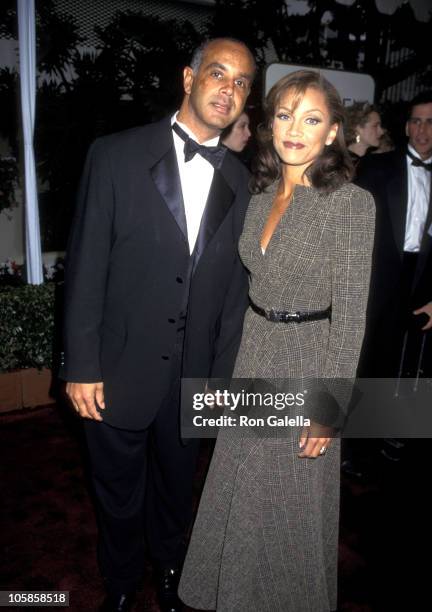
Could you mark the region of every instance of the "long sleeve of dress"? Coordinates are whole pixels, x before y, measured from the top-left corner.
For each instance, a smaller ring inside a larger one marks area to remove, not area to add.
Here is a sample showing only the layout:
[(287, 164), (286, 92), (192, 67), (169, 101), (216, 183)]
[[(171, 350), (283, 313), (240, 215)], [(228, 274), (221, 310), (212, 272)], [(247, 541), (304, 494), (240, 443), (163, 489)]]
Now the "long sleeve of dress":
[(371, 194), (352, 185), (351, 191), (346, 190), (343, 194), (337, 194), (329, 221), (329, 229), (334, 235), (334, 248), (330, 254), (331, 262), (331, 302), (332, 310), (329, 342), (324, 371), (324, 378), (353, 378), (356, 372), (364, 334), (369, 290), (375, 219), (375, 206)]
[(328, 243), (334, 245), (330, 252), (331, 270), (331, 305), (332, 309), (330, 331), (323, 378), (315, 382), (317, 387), (311, 396), (310, 415), (315, 421), (341, 429), (348, 414), (354, 386), (354, 381), (365, 331), (366, 313), (369, 291), (375, 220), (375, 206), (372, 196), (367, 192), (354, 187), (350, 193), (346, 191), (335, 200), (328, 223), (332, 237)]

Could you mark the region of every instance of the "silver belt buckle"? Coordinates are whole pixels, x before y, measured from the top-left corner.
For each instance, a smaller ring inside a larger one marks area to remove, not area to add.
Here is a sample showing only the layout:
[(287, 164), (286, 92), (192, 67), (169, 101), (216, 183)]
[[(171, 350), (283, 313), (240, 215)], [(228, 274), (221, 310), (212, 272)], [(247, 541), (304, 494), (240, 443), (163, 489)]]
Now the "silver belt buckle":
[(273, 308), (269, 310), (268, 320), (272, 322), (278, 322), (279, 320), (277, 316), (277, 314), (276, 312)]

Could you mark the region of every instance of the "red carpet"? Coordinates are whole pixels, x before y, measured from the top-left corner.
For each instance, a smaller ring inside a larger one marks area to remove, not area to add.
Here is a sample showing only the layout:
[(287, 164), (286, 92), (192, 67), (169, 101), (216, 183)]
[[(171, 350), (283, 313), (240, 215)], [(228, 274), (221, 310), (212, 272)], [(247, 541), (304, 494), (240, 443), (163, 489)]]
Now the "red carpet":
[[(78, 420), (64, 407), (47, 407), (30, 411), (0, 416), (0, 468), (2, 511), (0, 541), (1, 552), (0, 569), (0, 590), (65, 590), (70, 592), (70, 611), (95, 611), (103, 598), (103, 591), (97, 568), (95, 552), (96, 530), (95, 517), (86, 479), (85, 459)], [(371, 526), (382, 523), (382, 495), (376, 486), (356, 485), (343, 481), (342, 493), (340, 564), (340, 611), (365, 612), (372, 610), (397, 609), (394, 604), (388, 608), (381, 602), (386, 600), (386, 595), (376, 598), (377, 585), (381, 584), (381, 576), (377, 581), (375, 573), (386, 569), (377, 563), (374, 548), (378, 530), (371, 531)], [(139, 594), (136, 610), (158, 611), (149, 570), (147, 582)], [(200, 473), (195, 484), (199, 492), (208, 458), (208, 448), (203, 453)]]

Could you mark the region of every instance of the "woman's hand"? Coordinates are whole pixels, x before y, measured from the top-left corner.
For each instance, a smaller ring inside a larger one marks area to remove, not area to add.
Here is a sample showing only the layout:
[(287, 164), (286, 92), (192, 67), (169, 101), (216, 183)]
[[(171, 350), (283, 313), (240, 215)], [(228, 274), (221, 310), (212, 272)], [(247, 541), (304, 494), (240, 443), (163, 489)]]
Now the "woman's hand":
[(300, 451), (298, 456), (302, 458), (316, 458), (321, 455), (324, 455), (332, 440), (335, 434), (335, 430), (331, 427), (326, 426), (313, 422), (312, 421), (310, 427), (304, 427), (301, 434), (299, 442)]

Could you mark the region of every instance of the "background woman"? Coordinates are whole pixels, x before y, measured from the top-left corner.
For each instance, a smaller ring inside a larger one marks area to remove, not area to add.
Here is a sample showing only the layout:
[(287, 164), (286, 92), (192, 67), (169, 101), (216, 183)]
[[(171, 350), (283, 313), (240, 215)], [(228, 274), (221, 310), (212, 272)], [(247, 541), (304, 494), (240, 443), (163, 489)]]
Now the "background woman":
[(244, 111), (237, 120), (223, 131), (221, 135), (221, 143), (236, 153), (241, 153), (247, 145), (251, 136), (249, 116)]
[[(240, 242), (241, 258), (250, 272), (250, 307), (246, 314), (234, 375), (238, 378), (271, 379), (354, 379), (364, 331), (374, 225), (374, 203), (369, 193), (349, 183), (353, 168), (345, 146), (342, 128), (344, 110), (335, 88), (315, 71), (298, 71), (278, 81), (267, 96), (265, 125), (260, 134), (260, 151), (252, 185), (253, 193)], [(230, 428), (220, 431), (199, 509), (179, 589), (180, 597), (193, 608), (223, 611), (322, 612), (335, 609), (339, 502), (339, 442), (327, 427), (312, 430), (291, 428), (279, 437), (241, 436)], [(299, 313), (297, 321), (293, 320), (292, 313)]]
[(385, 132), (381, 125), (381, 118), (376, 108), (372, 104), (360, 102), (354, 104), (347, 108), (346, 143), (350, 152), (353, 162), (355, 163), (366, 154), (367, 150), (371, 147), (379, 147), (381, 138)]

